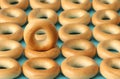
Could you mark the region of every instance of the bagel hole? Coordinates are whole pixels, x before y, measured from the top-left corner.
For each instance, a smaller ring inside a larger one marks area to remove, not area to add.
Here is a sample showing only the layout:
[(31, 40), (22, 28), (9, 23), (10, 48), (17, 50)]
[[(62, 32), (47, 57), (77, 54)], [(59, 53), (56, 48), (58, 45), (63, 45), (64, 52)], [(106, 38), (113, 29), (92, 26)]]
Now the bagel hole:
[(43, 19), (47, 19), (49, 17), (45, 16), (40, 16), (37, 18)]
[(82, 33), (74, 31), (73, 32), (69, 32), (69, 34), (75, 35), (80, 34)]
[(18, 4), (18, 0), (8, 0), (8, 1), (11, 5), (15, 5)]
[(13, 33), (8, 31), (3, 31), (5, 32), (1, 32), (3, 33), (1, 34), (8, 35)]
[(18, 4), (18, 1), (14, 1), (16, 2), (11, 2), (10, 4), (14, 5)]
[(115, 49), (110, 48), (109, 50), (108, 48), (108, 51), (116, 53), (120, 52), (119, 51)]
[(6, 16), (10, 17), (14, 17), (16, 16), (12, 14), (8, 14)]
[(78, 16), (69, 16), (70, 19), (74, 19), (79, 17)]
[(82, 48), (74, 47), (72, 49), (81, 51), (85, 50)]
[(103, 0), (101, 1), (105, 4), (110, 4), (109, 1), (105, 0)]
[(75, 68), (83, 68), (84, 66), (76, 64), (72, 64), (71, 66)]
[(109, 20), (111, 19), (107, 16), (105, 16), (101, 19), (104, 20)]
[(112, 65), (112, 68), (116, 69), (120, 69), (120, 67), (116, 66), (117, 65)]
[(84, 2), (84, 0), (71, 0), (72, 2), (76, 4), (80, 4)]
[(105, 30), (102, 32), (109, 34), (113, 34), (109, 31)]
[(1, 51), (9, 51), (11, 49), (7, 48), (4, 48), (0, 50)]
[(81, 2), (77, 0), (73, 0), (73, 3), (78, 4), (82, 3)]
[(8, 69), (6, 67), (0, 66), (0, 69)]
[(40, 30), (35, 33), (38, 35), (45, 35), (45, 34), (44, 30)]
[(51, 3), (49, 1), (45, 0), (40, 0), (40, 2), (48, 4), (49, 3)]
[(42, 67), (33, 67), (37, 70), (46, 70), (46, 68)]
[(120, 26), (120, 23), (117, 25)]

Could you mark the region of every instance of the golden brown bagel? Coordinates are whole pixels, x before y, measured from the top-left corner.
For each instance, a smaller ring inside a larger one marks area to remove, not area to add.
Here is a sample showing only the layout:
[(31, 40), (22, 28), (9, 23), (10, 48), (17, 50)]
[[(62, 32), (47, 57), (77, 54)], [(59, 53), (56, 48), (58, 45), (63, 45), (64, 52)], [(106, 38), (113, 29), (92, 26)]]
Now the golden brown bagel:
[(66, 41), (73, 39), (83, 39), (90, 40), (90, 39), (92, 36), (92, 32), (89, 28), (88, 26), (82, 24), (76, 23), (72, 23), (74, 24), (68, 24), (64, 25), (60, 28), (58, 33), (61, 40), (65, 42)]
[(62, 72), (64, 75), (70, 79), (89, 79), (95, 76), (98, 72), (98, 66), (94, 60), (88, 57), (84, 56), (80, 56), (76, 55), (78, 56), (72, 56), (68, 58), (63, 61), (61, 66)]
[(56, 12), (50, 9), (42, 9), (38, 8), (33, 10), (29, 13), (28, 18), (28, 20), (29, 22), (35, 20), (45, 19), (48, 20), (53, 23), (56, 24), (58, 17)]
[(28, 7), (29, 3), (29, 1), (27, 0), (0, 0), (0, 1), (1, 8), (5, 9), (3, 8), (15, 7), (20, 8), (24, 10)]
[(91, 4), (90, 0), (61, 0), (61, 5), (64, 10), (73, 9), (78, 9), (89, 10), (91, 8)]
[(61, 2), (60, 4), (61, 0), (30, 0), (30, 4), (31, 8), (34, 8), (32, 9), (37, 8), (47, 8), (52, 9), (56, 11), (59, 10), (60, 6)]
[(0, 39), (8, 39), (12, 40), (19, 41), (22, 39), (23, 35), (23, 30), (19, 25), (11, 23), (0, 23)]
[(25, 55), (27, 58), (31, 58), (42, 57), (54, 59), (60, 54), (60, 50), (59, 47), (56, 46), (56, 47), (50, 49), (46, 51), (36, 51), (32, 50), (27, 47), (25, 49)]
[(21, 44), (19, 42), (11, 40), (0, 40), (0, 57), (8, 57), (16, 59), (20, 57), (21, 56), (23, 52), (23, 48)]
[(10, 8), (1, 9), (0, 12), (0, 23), (8, 22), (13, 23), (15, 23), (21, 25), (25, 24), (27, 19), (27, 15), (26, 14), (22, 9), (12, 7)]
[(92, 23), (95, 25), (103, 24), (108, 23), (118, 24), (119, 23), (118, 19), (119, 21), (119, 17), (118, 13), (112, 10), (100, 10), (96, 12), (95, 12), (92, 17)]
[[(111, 58), (120, 57), (120, 41), (118, 40), (105, 40), (107, 41), (103, 41), (98, 44), (97, 49), (98, 56), (103, 59)], [(119, 52), (113, 51), (113, 52), (108, 50), (113, 49), (118, 51)]]
[(24, 75), (30, 79), (53, 79), (58, 75), (60, 71), (60, 67), (59, 66), (56, 62), (51, 59), (45, 58), (34, 58), (27, 60), (23, 65), (23, 71)]
[(120, 79), (120, 63), (119, 65), (120, 58), (111, 58), (103, 60), (101, 64), (100, 65), (100, 71), (103, 76), (107, 79)]
[(0, 75), (0, 79), (14, 79), (20, 75), (21, 73), (21, 68), (18, 62), (15, 60), (11, 58), (4, 57), (0, 57), (0, 67), (4, 69), (0, 69), (0, 73), (1, 71)]
[(92, 4), (93, 2), (93, 7), (96, 11), (101, 10), (108, 9), (115, 10), (115, 11), (119, 10), (119, 4), (120, 6), (119, 1), (120, 0), (93, 0)]
[(90, 41), (81, 39), (74, 39), (72, 40), (66, 41), (62, 46), (62, 48), (61, 48), (63, 56), (68, 57), (76, 55), (84, 55), (90, 57), (94, 57), (96, 53), (96, 48)]
[[(60, 14), (59, 19), (60, 24), (64, 25), (67, 24), (74, 23), (78, 23), (85, 24), (85, 25), (89, 24), (90, 21), (90, 17), (89, 12), (88, 14), (85, 10), (77, 9), (72, 9), (64, 11)], [(86, 18), (87, 18), (87, 19), (86, 20)]]
[[(26, 27), (24, 33), (24, 39), (26, 43), (26, 44), (28, 47), (29, 48), (33, 50), (39, 51), (48, 50), (54, 47), (55, 46), (58, 39), (58, 34), (56, 29), (54, 25), (48, 21), (46, 20), (40, 20), (38, 21), (34, 21), (29, 23)], [(41, 40), (37, 41), (34, 36), (35, 33), (39, 30), (41, 29), (44, 30), (46, 34), (46, 39), (45, 40)]]
[(93, 30), (93, 34), (94, 38), (98, 41), (102, 41), (112, 39), (120, 39), (120, 27), (118, 25), (112, 24), (99, 24), (101, 25), (97, 25)]

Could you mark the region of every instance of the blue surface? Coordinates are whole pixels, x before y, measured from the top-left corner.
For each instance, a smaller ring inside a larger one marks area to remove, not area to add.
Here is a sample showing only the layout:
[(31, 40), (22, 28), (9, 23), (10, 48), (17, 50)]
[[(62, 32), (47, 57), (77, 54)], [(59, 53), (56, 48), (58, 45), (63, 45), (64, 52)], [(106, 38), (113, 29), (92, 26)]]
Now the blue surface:
[[(65, 58), (60, 54), (60, 56), (54, 60), (60, 65)], [(18, 60), (21, 65), (22, 67), (22, 65), (27, 59), (23, 54)], [(101, 62), (101, 59), (96, 55), (94, 58), (94, 59), (97, 63), (99, 66)], [(106, 79), (102, 77), (100, 73), (99, 73), (93, 78), (91, 79)], [(69, 79), (67, 78), (61, 74), (59, 74), (59, 76), (55, 79)], [(89, 41), (93, 42), (94, 45), (97, 46), (98, 42), (93, 38)], [(17, 78), (15, 79), (28, 79), (22, 74)], [(88, 11), (90, 14), (90, 16), (92, 16), (94, 12), (94, 10), (92, 9)], [(56, 25), (57, 30), (59, 30), (59, 29), (61, 26), (58, 22)], [(91, 31), (94, 27), (91, 23), (87, 26), (90, 27)], [(57, 43), (60, 48), (62, 44), (62, 43), (59, 39), (58, 42), (59, 43)], [(31, 10), (31, 8), (28, 8), (26, 11), (27, 15)], [(22, 39), (21, 43), (25, 48), (25, 44), (23, 40)], [(58, 14), (59, 15), (61, 11), (64, 11), (61, 9), (57, 12)], [(23, 30), (24, 29), (27, 23), (23, 26)], [(120, 15), (120, 12), (119, 13)]]

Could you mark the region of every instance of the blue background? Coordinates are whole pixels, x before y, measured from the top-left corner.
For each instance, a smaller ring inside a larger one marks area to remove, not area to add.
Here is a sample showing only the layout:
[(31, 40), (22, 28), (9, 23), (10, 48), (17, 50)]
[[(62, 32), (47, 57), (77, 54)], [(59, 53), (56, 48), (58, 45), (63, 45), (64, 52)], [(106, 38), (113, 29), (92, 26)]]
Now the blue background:
[[(60, 65), (65, 58), (60, 54), (58, 58), (55, 59), (56, 62)], [(18, 60), (21, 65), (22, 67), (22, 65), (27, 59), (23, 54)], [(96, 55), (94, 58), (94, 59), (99, 66), (100, 64), (102, 59), (101, 59)], [(104, 79), (106, 78), (102, 77), (103, 76), (99, 73), (94, 77), (91, 79)], [(61, 73), (55, 78), (58, 79), (69, 79), (67, 78)], [(93, 37), (90, 41), (91, 41), (96, 47), (98, 43)], [(15, 79), (28, 79), (22, 74), (17, 78)], [(91, 9), (88, 11), (91, 17), (92, 17), (92, 16), (95, 11), (92, 9)], [(91, 31), (94, 27), (92, 23), (91, 23), (87, 26), (90, 27)], [(59, 29), (61, 26), (58, 22), (56, 25), (57, 30), (59, 30)], [(26, 10), (27, 16), (29, 13), (29, 12), (33, 9), (29, 8)], [(57, 43), (60, 48), (62, 44), (62, 43), (59, 39), (58, 42), (59, 43)], [(25, 47), (25, 44), (23, 39), (22, 41), (20, 41), (23, 47)], [(58, 13), (58, 16), (61, 12), (62, 11), (63, 11), (62, 7), (57, 13)], [(23, 30), (24, 29), (27, 23), (23, 26)], [(120, 10), (119, 13), (120, 15)]]

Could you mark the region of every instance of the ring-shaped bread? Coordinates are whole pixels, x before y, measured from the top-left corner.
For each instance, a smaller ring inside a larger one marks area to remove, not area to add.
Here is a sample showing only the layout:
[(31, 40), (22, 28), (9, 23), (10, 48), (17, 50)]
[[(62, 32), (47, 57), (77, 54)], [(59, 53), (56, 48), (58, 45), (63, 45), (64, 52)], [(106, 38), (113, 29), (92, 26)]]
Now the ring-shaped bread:
[(0, 4), (2, 9), (11, 7), (15, 7), (20, 8), (24, 10), (27, 9), (27, 8), (29, 4), (29, 0), (0, 0)]
[(65, 42), (66, 41), (73, 39), (83, 39), (90, 40), (92, 36), (92, 32), (89, 27), (83, 24), (75, 23), (71, 24), (68, 24), (64, 25), (59, 29), (58, 33), (61, 40)]
[(78, 55), (82, 55), (90, 57), (94, 57), (96, 54), (96, 48), (90, 41), (82, 39), (72, 39), (74, 40), (70, 40), (65, 42), (64, 43), (62, 46), (61, 50), (64, 57), (68, 57)]
[(90, 16), (88, 12), (84, 10), (80, 9), (69, 9), (71, 10), (66, 10), (60, 13), (59, 17), (59, 21), (61, 25), (69, 24), (72, 23), (76, 23), (85, 24), (85, 25), (89, 24), (90, 20)]
[(28, 18), (28, 22), (35, 20), (45, 19), (48, 20), (54, 24), (56, 24), (56, 23), (58, 19), (57, 13), (53, 10), (49, 9), (45, 9), (37, 8), (38, 9), (34, 9), (29, 13)]
[(27, 16), (25, 12), (21, 9), (13, 7), (8, 8), (2, 9), (0, 11), (0, 23), (8, 22), (17, 24), (22, 26), (23, 25), (25, 24), (27, 20)]
[(13, 79), (17, 77), (21, 74), (21, 67), (19, 63), (15, 60), (11, 58), (7, 57), (0, 57), (0, 68), (1, 66), (0, 73), (1, 71), (0, 75), (0, 79)]
[(60, 71), (60, 67), (59, 66), (54, 60), (47, 58), (42, 58), (38, 57), (40, 58), (33, 58), (26, 61), (23, 65), (23, 71), (24, 75), (30, 79), (53, 79), (58, 75)]
[(11, 40), (20, 41), (23, 37), (23, 30), (19, 25), (12, 23), (0, 23), (0, 39), (7, 39)]
[(108, 23), (106, 24), (101, 24), (96, 26), (93, 30), (93, 34), (94, 38), (98, 41), (110, 40), (111, 38), (111, 40), (114, 39), (118, 39), (119, 41), (120, 37), (120, 27), (117, 25)]
[[(56, 29), (54, 25), (48, 21), (46, 20), (38, 20), (40, 21), (35, 21), (28, 23), (28, 24), (25, 29), (24, 34), (24, 39), (26, 43), (27, 47), (33, 50), (39, 51), (43, 51), (48, 50), (52, 48), (56, 45), (58, 38), (58, 34)], [(42, 30), (40, 29), (44, 30), (45, 34), (46, 34), (46, 38), (43, 40), (36, 40), (35, 35), (36, 32), (40, 30)]]
[(91, 58), (85, 56), (81, 56), (77, 55), (76, 56), (72, 56), (64, 60), (61, 65), (61, 69), (63, 74), (70, 79), (89, 79), (95, 76), (98, 72), (98, 68), (99, 68), (95, 61)]

